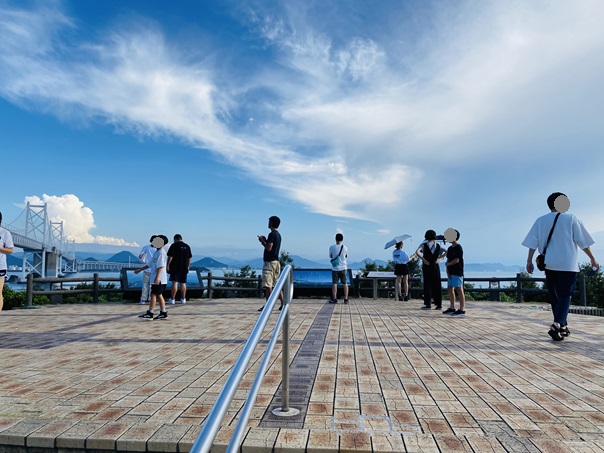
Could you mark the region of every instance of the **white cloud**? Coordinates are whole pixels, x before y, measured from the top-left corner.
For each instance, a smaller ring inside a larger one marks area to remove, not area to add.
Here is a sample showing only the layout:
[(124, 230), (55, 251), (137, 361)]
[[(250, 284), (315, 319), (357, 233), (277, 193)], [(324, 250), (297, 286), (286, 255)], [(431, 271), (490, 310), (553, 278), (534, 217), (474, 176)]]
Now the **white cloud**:
[(32, 205), (41, 206), (46, 204), (47, 208), (48, 220), (55, 222), (63, 222), (63, 233), (66, 239), (73, 240), (77, 243), (92, 243), (105, 245), (124, 246), (138, 246), (137, 242), (130, 242), (117, 238), (102, 236), (95, 236), (91, 232), (96, 226), (94, 220), (93, 210), (88, 207), (75, 195), (71, 194), (67, 194), (59, 196), (43, 194), (42, 198), (35, 196), (27, 196), (24, 201), (26, 205), (28, 202)]

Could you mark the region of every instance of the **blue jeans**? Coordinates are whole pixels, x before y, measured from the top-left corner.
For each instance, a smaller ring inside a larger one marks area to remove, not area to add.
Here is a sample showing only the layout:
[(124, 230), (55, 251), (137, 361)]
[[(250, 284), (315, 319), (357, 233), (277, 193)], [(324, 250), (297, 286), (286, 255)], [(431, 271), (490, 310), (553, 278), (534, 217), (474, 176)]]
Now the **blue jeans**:
[(554, 317), (554, 322), (558, 323), (562, 326), (567, 326), (567, 317), (576, 280), (577, 272), (546, 270), (545, 271), (549, 299)]

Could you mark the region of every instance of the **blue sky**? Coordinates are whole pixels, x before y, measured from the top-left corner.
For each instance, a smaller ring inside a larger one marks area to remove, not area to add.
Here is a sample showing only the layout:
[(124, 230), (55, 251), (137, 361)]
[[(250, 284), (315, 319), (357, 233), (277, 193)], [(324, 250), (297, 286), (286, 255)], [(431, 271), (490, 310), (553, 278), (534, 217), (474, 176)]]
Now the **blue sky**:
[(255, 235), (266, 234), (269, 215), (282, 217), (283, 250), (312, 259), (324, 258), (336, 232), (343, 232), (352, 260), (390, 258), (382, 245), (394, 236), (408, 232), (414, 238), (405, 248), (416, 248), (426, 229), (459, 229), (467, 261), (524, 264), (526, 251), (520, 244), (535, 218), (545, 212), (548, 194), (560, 190), (570, 197), (571, 209), (594, 235), (599, 259), (604, 261), (604, 204), (602, 200), (604, 73), (604, 3), (594, 0), (568, 2), (528, 1), (316, 1), (294, 2), (254, 1), (131, 1), (109, 2), (0, 0), (0, 150), (2, 169), (0, 207), (6, 223), (18, 222), (26, 201), (47, 200), (52, 218), (65, 220), (65, 229), (83, 249), (103, 251), (142, 246), (151, 234), (182, 234), (197, 256), (248, 258), (261, 254)]

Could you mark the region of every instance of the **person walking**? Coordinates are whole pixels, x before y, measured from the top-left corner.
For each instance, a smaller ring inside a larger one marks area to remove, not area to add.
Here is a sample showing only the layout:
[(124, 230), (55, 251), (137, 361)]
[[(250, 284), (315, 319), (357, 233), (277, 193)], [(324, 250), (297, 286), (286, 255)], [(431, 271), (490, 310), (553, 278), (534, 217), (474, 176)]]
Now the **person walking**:
[[(165, 235), (158, 235), (153, 241), (153, 245), (156, 250), (150, 263), (141, 268), (136, 269), (133, 273), (137, 274), (150, 267), (152, 280), (150, 304), (147, 312), (138, 317), (144, 319), (165, 320), (168, 316), (163, 295), (167, 284), (167, 275), (166, 270), (167, 260), (164, 248), (169, 241)], [(154, 318), (153, 312), (157, 301), (159, 301), (160, 309), (160, 313)]]
[(600, 266), (590, 248), (595, 242), (582, 223), (574, 214), (566, 213), (570, 206), (570, 202), (567, 196), (560, 192), (553, 192), (547, 199), (547, 204), (550, 212), (538, 218), (534, 223), (522, 244), (529, 249), (526, 268), (529, 275), (534, 272), (533, 256), (538, 249), (543, 260), (549, 299), (553, 315), (553, 322), (548, 331), (549, 336), (555, 341), (560, 341), (571, 334), (567, 322), (568, 313), (579, 269), (578, 264), (578, 250), (581, 249), (589, 258), (592, 269), (597, 270)]
[(0, 312), (3, 308), (3, 299), (2, 292), (6, 276), (8, 271), (7, 258), (6, 256), (13, 253), (14, 245), (11, 233), (5, 228), (1, 227), (2, 219), (2, 214), (0, 211)]
[(408, 263), (414, 259), (415, 259), (415, 255), (410, 258), (408, 254), (403, 249), (403, 241), (399, 241), (395, 245), (392, 256), (395, 264), (394, 274), (396, 275), (395, 288), (395, 297), (400, 301), (409, 301), (409, 282), (408, 284), (409, 274)]
[[(150, 299), (151, 273), (149, 267), (143, 271), (143, 275), (141, 296), (139, 304), (144, 305), (148, 304)], [(157, 235), (152, 235), (149, 240), (149, 244), (143, 246), (140, 253), (138, 257), (142, 264), (150, 263), (156, 250), (153, 246), (152, 243), (156, 236)]]
[(423, 286), (423, 293), (424, 304), (420, 309), (427, 310), (431, 309), (431, 303), (435, 303), (435, 309), (441, 310), (442, 306), (442, 291), (440, 269), (439, 262), (445, 256), (446, 250), (441, 247), (436, 241), (436, 232), (433, 230), (427, 230), (425, 234), (425, 240), (416, 251), (416, 255), (422, 260)]
[(343, 288), (344, 304), (348, 304), (348, 295), (349, 289), (347, 281), (347, 259), (348, 251), (347, 247), (343, 244), (343, 234), (337, 233), (335, 237), (336, 243), (329, 248), (329, 256), (332, 267), (332, 297), (328, 303), (337, 304), (337, 298), (338, 282), (342, 282)]
[(186, 289), (187, 278), (192, 258), (192, 254), (189, 245), (184, 242), (180, 234), (174, 234), (174, 241), (169, 248), (167, 254), (168, 259), (167, 264), (167, 271), (170, 275), (169, 281), (172, 282), (171, 295), (168, 304), (175, 304), (175, 297), (180, 285), (180, 304), (186, 304)]
[[(268, 227), (270, 230), (268, 237), (261, 235), (258, 236), (258, 240), (264, 248), (263, 256), (262, 283), (264, 295), (267, 300), (271, 294), (273, 289), (279, 278), (281, 270), (280, 265), (279, 256), (282, 238), (278, 230), (281, 220), (276, 216), (271, 216), (268, 221)], [(279, 296), (281, 303), (279, 310), (283, 308), (283, 291)], [(263, 306), (257, 310), (261, 311), (265, 308)]]

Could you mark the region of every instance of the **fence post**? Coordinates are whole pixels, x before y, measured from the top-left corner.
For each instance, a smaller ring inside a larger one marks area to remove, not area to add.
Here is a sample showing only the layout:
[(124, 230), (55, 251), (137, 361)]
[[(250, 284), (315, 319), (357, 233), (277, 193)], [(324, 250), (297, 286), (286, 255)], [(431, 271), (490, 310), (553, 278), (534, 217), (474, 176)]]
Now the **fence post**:
[(373, 298), (374, 300), (378, 298), (378, 280), (377, 278), (373, 278)]
[(212, 299), (212, 273), (210, 272), (208, 272), (208, 299)]
[(257, 287), (257, 296), (258, 298), (262, 298), (263, 297), (262, 286), (262, 276), (260, 275), (258, 276)]
[(516, 274), (517, 294), (517, 298), (516, 302), (520, 303), (523, 302), (522, 295), (522, 287), (521, 274), (519, 273)]
[(500, 284), (498, 280), (490, 280), (489, 284), (490, 292), (490, 301), (501, 301), (500, 294)]
[(579, 293), (580, 300), (580, 304), (583, 306), (587, 306), (586, 282), (585, 274), (580, 272), (578, 276), (579, 278), (579, 287), (580, 295)]
[(98, 273), (94, 273), (93, 290), (93, 303), (98, 303), (99, 301), (99, 275)]
[(34, 277), (33, 273), (27, 274), (26, 300), (26, 308), (31, 308), (33, 303), (33, 277)]

